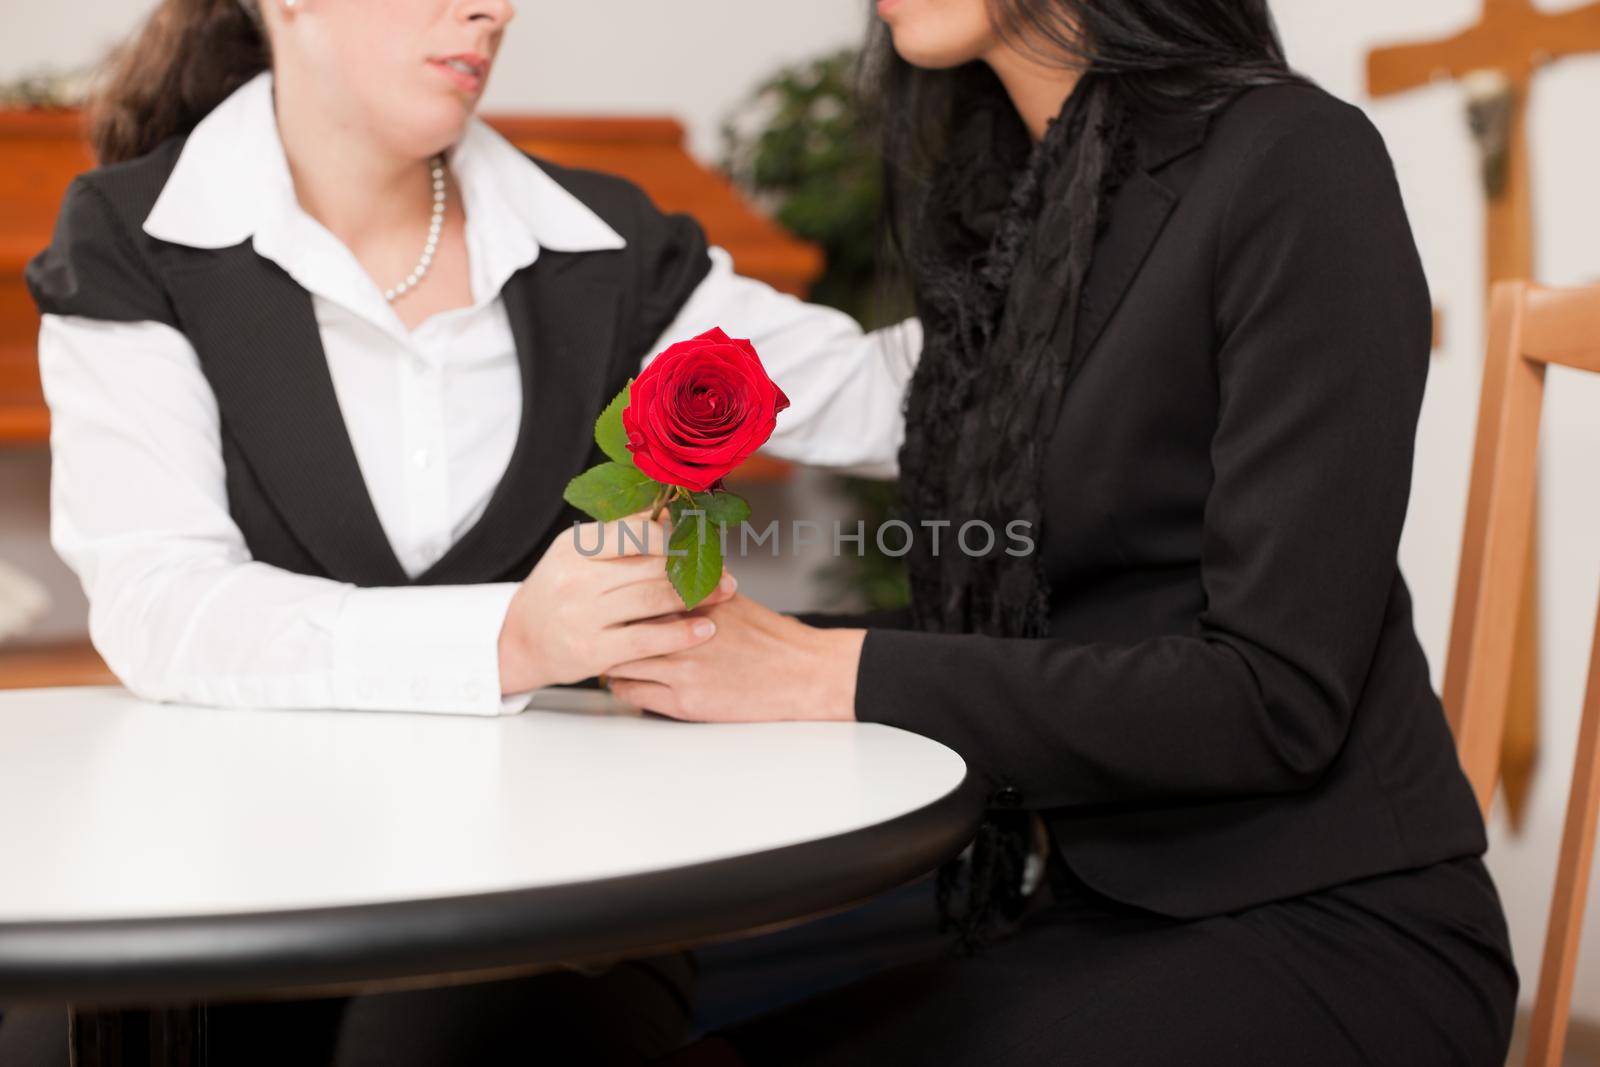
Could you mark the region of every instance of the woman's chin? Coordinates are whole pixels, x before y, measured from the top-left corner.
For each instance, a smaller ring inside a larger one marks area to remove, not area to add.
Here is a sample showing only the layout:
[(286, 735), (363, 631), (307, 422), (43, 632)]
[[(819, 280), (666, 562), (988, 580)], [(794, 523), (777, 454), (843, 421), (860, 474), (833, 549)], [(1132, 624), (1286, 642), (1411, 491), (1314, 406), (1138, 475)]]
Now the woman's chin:
[(390, 139), (398, 151), (408, 156), (431, 157), (449, 148), (459, 140), (474, 113), (475, 100), (469, 101), (458, 95), (441, 99), (436, 97), (398, 113), (391, 113), (379, 127), (392, 131)]
[(958, 67), (982, 57), (982, 50), (974, 47), (951, 47), (941, 42), (929, 42), (920, 40), (913, 33), (893, 33), (892, 37), (894, 49), (901, 59), (912, 66), (926, 70), (942, 70)]

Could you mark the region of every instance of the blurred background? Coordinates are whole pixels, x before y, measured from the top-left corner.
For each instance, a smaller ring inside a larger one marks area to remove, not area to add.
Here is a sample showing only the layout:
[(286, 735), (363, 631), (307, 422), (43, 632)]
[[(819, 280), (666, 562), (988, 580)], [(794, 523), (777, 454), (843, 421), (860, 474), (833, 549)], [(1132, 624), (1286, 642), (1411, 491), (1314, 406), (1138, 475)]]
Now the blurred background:
[[(865, 1), (587, 0), (580, 4), (522, 0), (484, 102), (484, 112), (510, 116), (661, 116), (681, 123), (683, 183), (665, 191), (716, 218), (740, 267), (864, 315), (875, 196), (870, 142), (853, 118), (846, 51), (860, 44), (870, 14)], [(1388, 140), (1431, 287), (1440, 325), (1419, 435), (1410, 514), (1400, 558), (1415, 598), (1419, 632), (1439, 683), (1447, 644), (1483, 360), (1485, 295), (1494, 266), (1485, 251), (1486, 205), (1496, 194), (1479, 146), (1493, 151), (1508, 84), (1494, 77), (1444, 78), (1377, 98), (1369, 94), (1368, 53), (1397, 43), (1438, 41), (1480, 21), (1485, 0), (1278, 0), (1274, 7), (1292, 64), (1335, 94), (1364, 108)], [(1554, 367), (1544, 420), (1536, 652), (1520, 750), (1507, 772), (1514, 803), (1497, 804), (1488, 859), (1506, 902), (1527, 1000), (1536, 977), (1600, 581), (1600, 383)], [(1532, 78), (1525, 119), (1532, 277), (1552, 286), (1600, 282), (1600, 50), (1543, 65)], [(48, 452), (44, 430), (25, 413), (0, 414), (0, 641), (16, 662), (77, 663), (85, 638), (86, 607), (77, 583), (48, 547)], [(142, 0), (75, 0), (72, 4), (6, 4), (0, 46), (0, 91), (14, 114), (74, 93), (79, 75), (148, 12)], [(798, 568), (791, 559), (734, 563), (747, 591), (783, 610), (892, 600), (902, 592), (893, 566), (831, 564), (824, 546)], [(760, 518), (869, 519), (887, 504), (883, 487), (769, 466), (753, 472), (745, 488)], [(1577, 983), (1570, 1062), (1600, 1062), (1600, 886), (1594, 883)], [(0, 211), (0, 292), (19, 288), (20, 255), (42, 246), (55, 203), (32, 209), (43, 221), (23, 219), (17, 199)], [(0, 174), (9, 187), (25, 179), (5, 154), (26, 151), (27, 137), (0, 123)], [(15, 358), (0, 379), (0, 402), (30, 403)], [(812, 249), (758, 226), (757, 215), (778, 220)], [(629, 159), (633, 148), (610, 142), (595, 158)], [(1580, 0), (1534, 8), (1547, 14), (1593, 6)], [(1502, 59), (1510, 70), (1523, 60), (1508, 35)]]

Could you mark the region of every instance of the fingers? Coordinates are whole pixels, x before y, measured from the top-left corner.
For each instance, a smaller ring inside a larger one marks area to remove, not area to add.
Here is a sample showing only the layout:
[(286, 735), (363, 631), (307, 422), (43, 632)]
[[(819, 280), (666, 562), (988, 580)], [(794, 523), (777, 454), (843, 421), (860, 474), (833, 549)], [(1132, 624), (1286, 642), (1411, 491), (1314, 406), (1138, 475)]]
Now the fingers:
[[(620, 624), (685, 611), (684, 601), (657, 565), (650, 578), (613, 587), (600, 598), (596, 606), (607, 624)], [(716, 589), (698, 604), (696, 608), (723, 603), (734, 595), (738, 585), (732, 575), (725, 573)]]
[(697, 604), (691, 613), (698, 614), (705, 609), (727, 602), (735, 597), (737, 585), (731, 575), (724, 575), (723, 579), (715, 590)]
[(592, 564), (581, 561), (569, 571), (581, 585), (573, 589), (574, 595), (602, 596), (636, 583), (651, 583), (666, 580), (664, 562), (661, 557), (652, 555), (634, 555), (622, 557), (597, 557)]
[(660, 557), (665, 555), (669, 534), (666, 524), (667, 513), (663, 511), (660, 517), (652, 521), (648, 512), (641, 512), (610, 522), (596, 522), (577, 524), (572, 532), (575, 549), (581, 554), (593, 558), (614, 558), (632, 556)]
[(680, 710), (671, 690), (666, 686), (654, 683), (621, 679), (612, 679), (609, 684), (610, 691), (620, 699), (643, 709), (679, 718)]
[(653, 657), (624, 662), (607, 670), (607, 677), (611, 679), (655, 683), (671, 685), (674, 661), (664, 657)]
[(638, 622), (630, 625), (614, 627), (604, 632), (602, 646), (607, 663), (621, 663), (676, 653), (703, 643), (715, 634), (716, 624), (708, 618), (681, 615), (657, 621)]
[(604, 595), (597, 607), (603, 614), (603, 621), (608, 624), (620, 624), (680, 612), (685, 608), (677, 591), (663, 574), (650, 580), (637, 582), (613, 589)]

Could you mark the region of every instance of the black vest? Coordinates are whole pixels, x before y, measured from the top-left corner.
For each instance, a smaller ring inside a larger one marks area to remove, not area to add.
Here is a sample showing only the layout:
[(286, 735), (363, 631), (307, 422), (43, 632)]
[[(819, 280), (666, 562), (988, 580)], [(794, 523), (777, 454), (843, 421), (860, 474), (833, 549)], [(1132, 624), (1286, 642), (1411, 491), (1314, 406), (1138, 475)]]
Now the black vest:
[(288, 570), (366, 586), (520, 581), (555, 537), (581, 515), (560, 499), (567, 481), (601, 457), (592, 437), (592, 423), (606, 402), (638, 371), (639, 362), (710, 268), (704, 234), (688, 216), (662, 214), (637, 187), (615, 177), (535, 161), (625, 238), (625, 249), (570, 253), (542, 249), (536, 261), (510, 277), (502, 291), (520, 364), (523, 399), (520, 427), (508, 466), (478, 521), (427, 570), (409, 579), (391, 548), (361, 474), (325, 359), (311, 295), (276, 264), (255, 253), (250, 240), (221, 250), (196, 249), (151, 238), (141, 228), (182, 149), (176, 138), (137, 160), (92, 171), (75, 179), (63, 203), (52, 244), (29, 264), (25, 277), (40, 312), (126, 322), (156, 321), (179, 329), (193, 346), (219, 407), (229, 509), (255, 560)]

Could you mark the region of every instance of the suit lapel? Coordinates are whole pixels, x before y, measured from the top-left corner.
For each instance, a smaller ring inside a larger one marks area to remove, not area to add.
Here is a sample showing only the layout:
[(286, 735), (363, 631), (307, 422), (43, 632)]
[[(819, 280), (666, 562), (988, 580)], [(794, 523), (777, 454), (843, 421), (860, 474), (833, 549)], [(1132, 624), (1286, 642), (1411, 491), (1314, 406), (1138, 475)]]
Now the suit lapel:
[(174, 272), (172, 290), (180, 322), (194, 346), (217, 399), (224, 432), (233, 436), (268, 498), (306, 550), (332, 577), (364, 586), (404, 584), (408, 579), (393, 551), (374, 508), (345, 425), (325, 357), (310, 295), (281, 269), (258, 255), (247, 242), (216, 253), (205, 253), (203, 266)]
[(511, 459), (480, 519), (436, 563), (415, 579), (419, 585), (494, 580), (509, 574), (537, 548), (565, 506), (562, 495), (567, 482), (581, 471), (594, 451), (593, 424), (606, 400), (621, 288), (613, 273), (617, 257), (542, 251), (538, 260), (507, 281), (502, 293), (516, 345), (523, 391), (522, 415)]
[(1085, 281), (1073, 340), (1072, 369), (1068, 374), (1073, 376), (1106, 327), (1159, 236), (1188, 183), (1186, 178), (1174, 178), (1167, 167), (1204, 143), (1206, 121), (1185, 116), (1146, 116), (1134, 128), (1139, 165), (1110, 200), (1110, 218), (1095, 249)]
[(1079, 365), (1102, 333), (1163, 228), (1179, 198), (1178, 194), (1143, 171), (1135, 171), (1112, 199), (1110, 220), (1101, 243), (1095, 250), (1084, 283), (1074, 341), (1073, 365)]

